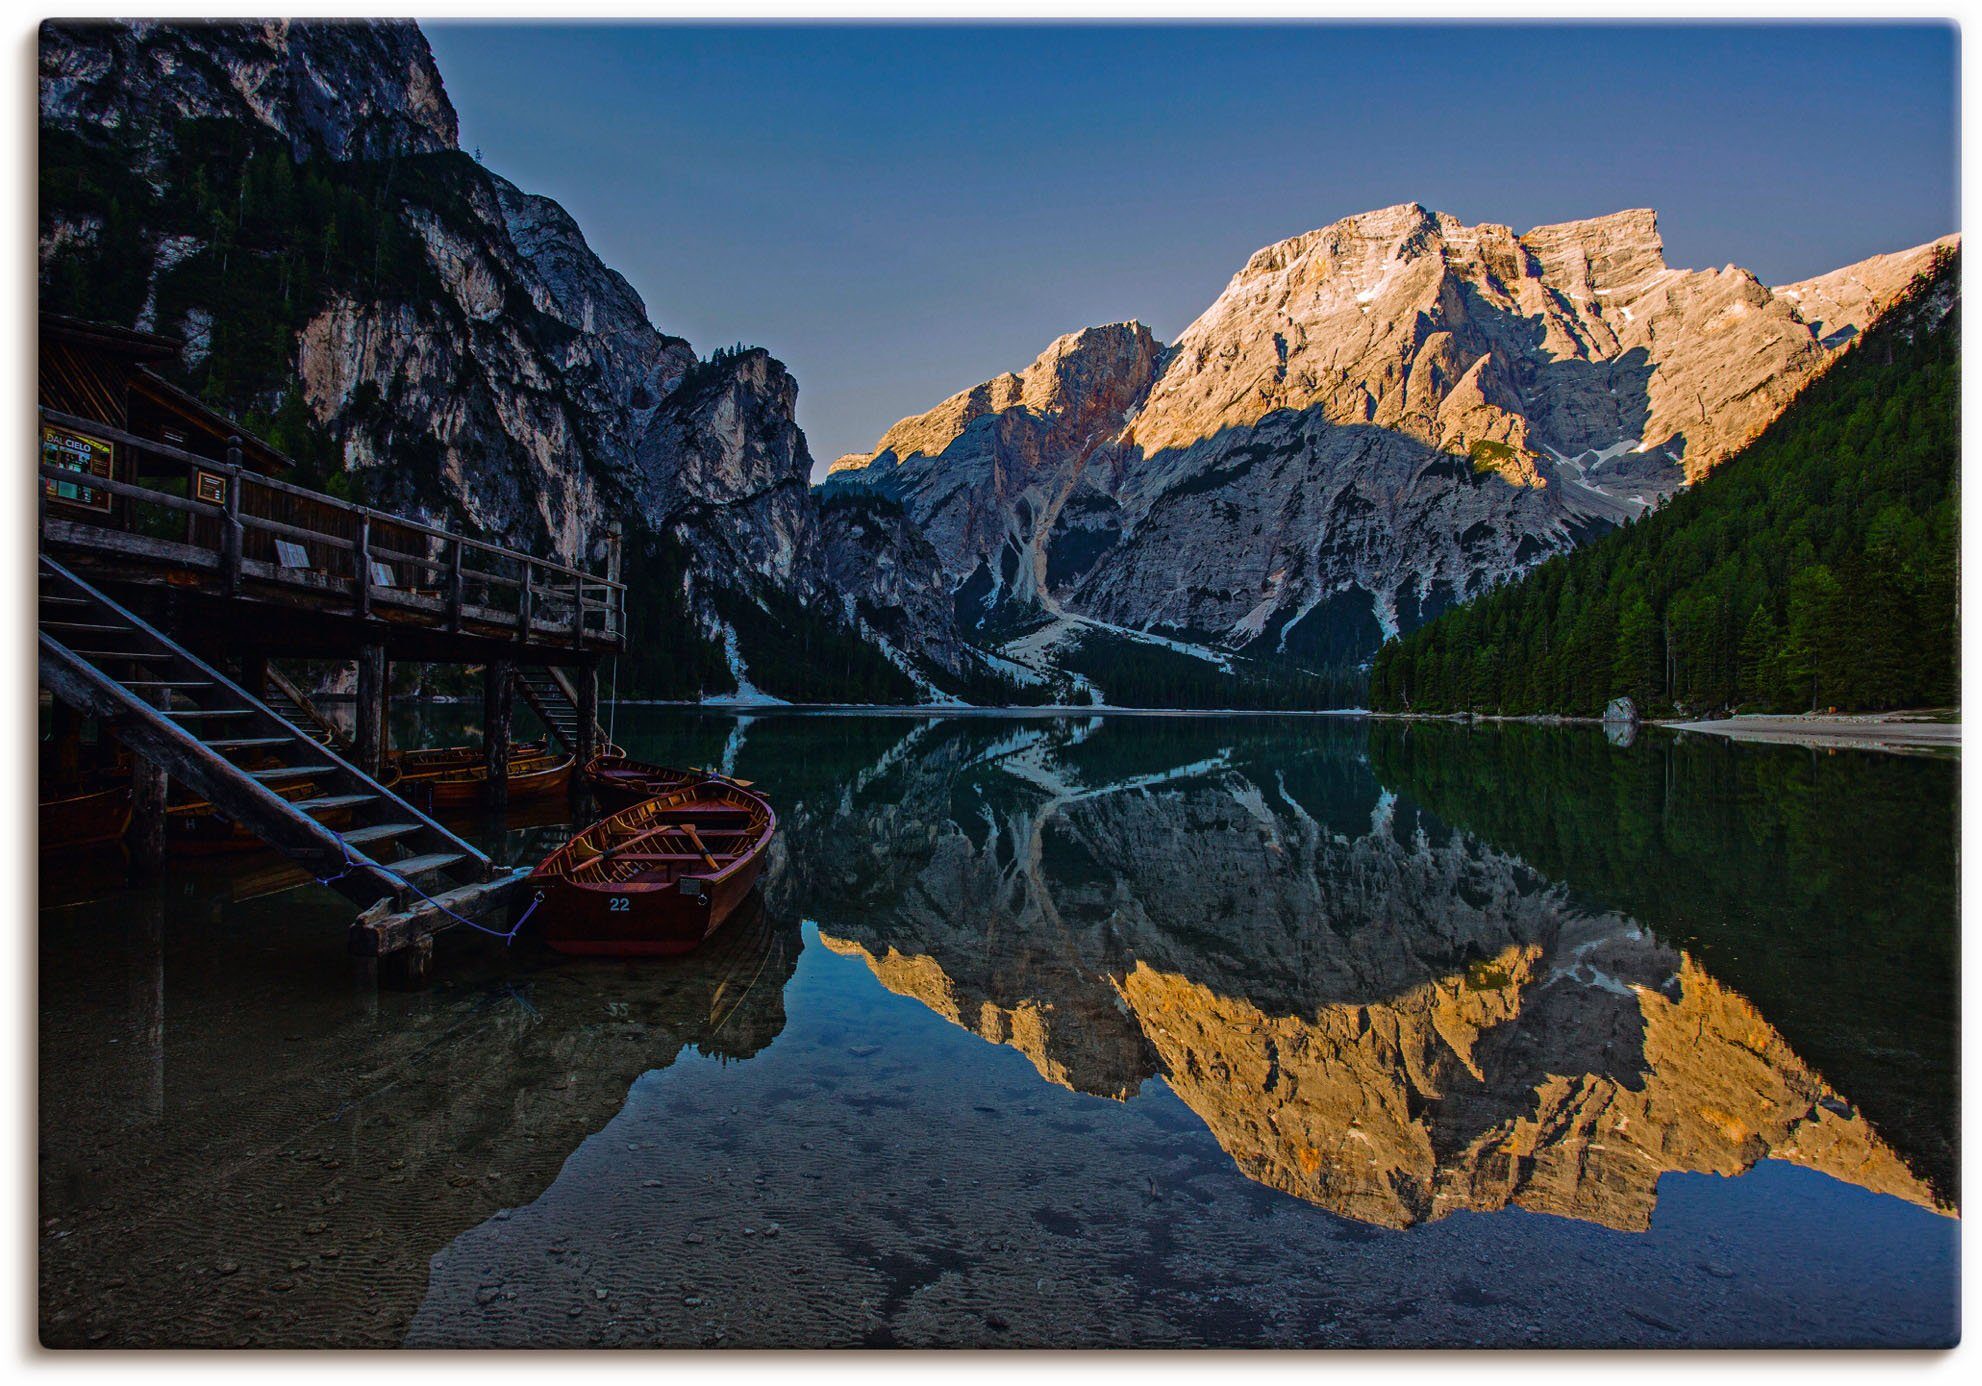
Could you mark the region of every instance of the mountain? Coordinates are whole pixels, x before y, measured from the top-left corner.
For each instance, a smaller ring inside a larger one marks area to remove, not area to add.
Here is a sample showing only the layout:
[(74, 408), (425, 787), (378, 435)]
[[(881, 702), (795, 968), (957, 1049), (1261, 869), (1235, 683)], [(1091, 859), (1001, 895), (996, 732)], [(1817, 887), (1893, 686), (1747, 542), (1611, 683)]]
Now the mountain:
[(1635, 210), (1518, 233), (1406, 204), (1360, 215), (1259, 250), (1176, 342), (1162, 349), (1138, 323), (1116, 324), (1062, 337), (1025, 371), (990, 381), (892, 427), (872, 452), (839, 458), (826, 480), (827, 491), (865, 490), (898, 500), (935, 542), (965, 625), (1022, 660), (1050, 667), (1097, 634), (1147, 645), (1150, 637), (1230, 669), (1232, 656), (1321, 667), (1362, 662), (1389, 636), (1655, 506), (1752, 440), (1930, 257), (1924, 246), (1777, 290), (1737, 267), (1698, 271), (1668, 267), (1652, 211)]
[(183, 341), (180, 382), (271, 438), (315, 485), (565, 558), (596, 563), (611, 519), (625, 522), (629, 570), (643, 577), (641, 645), (621, 691), (673, 696), (736, 692), (906, 701), (983, 678), (983, 666), (957, 640), (944, 603), (921, 604), (914, 639), (903, 639), (902, 597), (941, 583), (928, 549), (864, 527), (809, 492), (810, 455), (795, 419), (796, 382), (763, 350), (723, 350), (707, 358), (654, 326), (637, 292), (592, 253), (575, 221), (554, 201), (522, 191), (456, 147), (457, 119), (426, 41), (412, 23), (168, 22), (46, 23), (41, 37), (41, 283), (44, 308), (160, 332)]
[[(1646, 711), (1873, 709), (1951, 704), (1958, 697), (1959, 253), (1940, 248), (1882, 316), (1752, 444), (1662, 510), (1384, 647), (1373, 666), (1370, 705), (1385, 710), (1597, 713), (1612, 697), (1629, 696)], [(1842, 332), (1856, 301), (1870, 301), (1864, 275), (1839, 273), (1796, 289), (1830, 332)]]

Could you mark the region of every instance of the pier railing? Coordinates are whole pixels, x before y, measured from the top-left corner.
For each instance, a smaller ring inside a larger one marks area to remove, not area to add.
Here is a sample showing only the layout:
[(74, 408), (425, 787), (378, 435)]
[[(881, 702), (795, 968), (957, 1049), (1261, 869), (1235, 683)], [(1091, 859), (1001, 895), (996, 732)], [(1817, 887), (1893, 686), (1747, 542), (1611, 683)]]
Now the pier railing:
[[(245, 593), (348, 611), (360, 617), (407, 620), (458, 631), (506, 634), (526, 643), (617, 649), (624, 643), (624, 584), (566, 565), (292, 485), (243, 466), (236, 446), (220, 462), (92, 420), (41, 407), (42, 424), (87, 436), (168, 464), (124, 471), (133, 481), (40, 462), (43, 545), (119, 556), (156, 568), (180, 569), (237, 597)], [(48, 494), (58, 488), (70, 505)]]

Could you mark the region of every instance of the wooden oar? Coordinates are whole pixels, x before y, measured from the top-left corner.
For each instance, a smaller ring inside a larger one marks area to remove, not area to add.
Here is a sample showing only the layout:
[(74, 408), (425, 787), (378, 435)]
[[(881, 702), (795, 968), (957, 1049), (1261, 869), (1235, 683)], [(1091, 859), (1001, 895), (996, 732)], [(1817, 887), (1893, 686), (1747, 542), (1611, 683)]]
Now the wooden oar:
[(694, 825), (690, 823), (684, 823), (680, 825), (695, 848), (701, 855), (710, 870), (718, 872), (722, 869), (712, 854), (708, 851)]

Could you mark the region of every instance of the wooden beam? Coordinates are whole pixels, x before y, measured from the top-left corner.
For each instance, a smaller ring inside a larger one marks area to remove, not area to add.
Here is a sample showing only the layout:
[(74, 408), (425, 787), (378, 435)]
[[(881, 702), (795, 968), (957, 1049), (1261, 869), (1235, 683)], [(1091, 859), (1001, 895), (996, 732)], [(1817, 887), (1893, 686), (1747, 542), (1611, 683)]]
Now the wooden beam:
[(581, 770), (602, 749), (598, 744), (598, 680), (596, 664), (589, 664), (574, 672), (572, 680), (576, 685), (577, 735), (578, 740), (576, 752), (577, 764)]
[(368, 776), (376, 779), (380, 773), (385, 745), (384, 736), (386, 662), (383, 644), (369, 643), (361, 647), (357, 663), (356, 733), (354, 740), (358, 768)]
[(516, 904), (529, 878), (528, 869), (519, 867), (507, 875), (498, 875), (487, 881), (447, 892), (438, 903), (423, 899), (404, 909), (395, 909), (393, 901), (382, 899), (361, 913), (349, 931), (350, 952), (360, 956), (388, 956), (455, 925), (457, 915), (495, 928), (492, 916), (497, 909)]
[(367, 618), (371, 615), (372, 590), (370, 548), (370, 512), (364, 512), (359, 515), (357, 536), (354, 551), (356, 609), (360, 618)]
[[(133, 752), (130, 819), (127, 829), (127, 841), (133, 873), (142, 879), (154, 876), (163, 869), (166, 855), (166, 836), (169, 777), (163, 765), (146, 756), (135, 746), (129, 746)], [(157, 690), (157, 701), (163, 706), (169, 699), (169, 690)]]
[(498, 814), (507, 809), (515, 669), (514, 662), (505, 658), (488, 661), (484, 668), (483, 728), (486, 764), (488, 808)]

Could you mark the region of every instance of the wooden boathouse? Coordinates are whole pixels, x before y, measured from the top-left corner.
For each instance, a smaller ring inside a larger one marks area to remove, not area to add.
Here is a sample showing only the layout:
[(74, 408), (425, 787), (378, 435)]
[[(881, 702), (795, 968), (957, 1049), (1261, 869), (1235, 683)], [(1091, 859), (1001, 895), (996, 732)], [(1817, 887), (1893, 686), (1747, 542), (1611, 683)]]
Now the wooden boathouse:
[[(179, 344), (148, 334), (44, 314), (40, 322), (39, 679), (53, 697), (43, 790), (73, 788), (89, 759), (78, 743), (87, 718), (129, 752), (129, 842), (135, 867), (153, 871), (163, 862), (168, 779), (180, 785), (347, 895), (361, 909), (350, 944), (410, 980), (425, 975), (435, 931), (509, 904), (523, 871), (490, 858), (391, 789), (386, 695), (393, 661), (482, 666), (485, 759), (493, 805), (500, 808), (509, 768), (513, 700), (521, 695), (580, 766), (598, 749), (598, 664), (625, 647), (625, 608), (615, 534), (605, 536), (602, 574), (295, 486), (290, 460), (152, 369), (177, 355)], [(355, 733), (346, 738), (279, 667), (286, 658), (356, 663)]]

